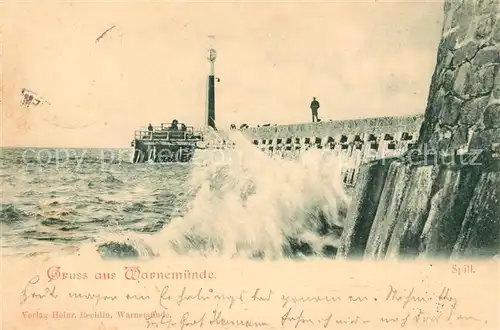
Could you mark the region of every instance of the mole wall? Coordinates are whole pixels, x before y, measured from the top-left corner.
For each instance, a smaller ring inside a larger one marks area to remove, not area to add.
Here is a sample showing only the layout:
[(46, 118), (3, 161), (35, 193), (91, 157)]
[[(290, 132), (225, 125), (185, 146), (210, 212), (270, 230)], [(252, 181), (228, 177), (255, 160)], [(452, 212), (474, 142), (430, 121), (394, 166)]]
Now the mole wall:
[(348, 211), (336, 258), (348, 258), (357, 257), (378, 259), (393, 258), (489, 258), (500, 254), (500, 161), (498, 153), (500, 138), (500, 1), (467, 1), (446, 0), (444, 6), (445, 19), (437, 57), (437, 62), (431, 83), (425, 115), (416, 148), (405, 158), (377, 160), (361, 165), (353, 198)]
[(260, 149), (272, 156), (288, 157), (292, 158), (298, 156), (302, 151), (314, 148), (327, 150), (342, 158), (344, 182), (349, 185), (355, 185), (359, 166), (366, 161), (404, 154), (408, 148), (416, 145), (420, 128), (423, 120), (423, 114), (403, 117), (388, 117), (370, 118), (314, 123), (271, 126), (255, 128), (248, 128), (242, 132)]

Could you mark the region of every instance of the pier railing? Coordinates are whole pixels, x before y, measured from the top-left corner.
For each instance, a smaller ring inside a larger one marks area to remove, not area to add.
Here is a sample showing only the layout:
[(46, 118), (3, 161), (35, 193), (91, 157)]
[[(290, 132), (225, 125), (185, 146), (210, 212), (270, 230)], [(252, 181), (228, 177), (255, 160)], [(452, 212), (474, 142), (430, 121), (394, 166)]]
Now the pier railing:
[(173, 140), (194, 141), (202, 140), (203, 136), (201, 131), (195, 131), (193, 127), (188, 127), (184, 130), (170, 130), (162, 126), (154, 126), (153, 130), (149, 130), (141, 127), (141, 129), (134, 132), (134, 138), (138, 140), (156, 140), (169, 141)]

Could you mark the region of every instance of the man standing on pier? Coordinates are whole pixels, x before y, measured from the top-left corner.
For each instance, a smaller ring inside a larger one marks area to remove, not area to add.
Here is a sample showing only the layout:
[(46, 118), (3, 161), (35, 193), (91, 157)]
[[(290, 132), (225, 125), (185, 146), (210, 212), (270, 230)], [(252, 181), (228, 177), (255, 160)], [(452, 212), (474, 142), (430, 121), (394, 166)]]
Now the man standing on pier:
[(313, 101), (312, 101), (310, 106), (312, 113), (312, 122), (318, 122), (320, 121), (318, 117), (318, 109), (320, 108), (320, 104), (316, 99), (316, 97), (313, 97)]

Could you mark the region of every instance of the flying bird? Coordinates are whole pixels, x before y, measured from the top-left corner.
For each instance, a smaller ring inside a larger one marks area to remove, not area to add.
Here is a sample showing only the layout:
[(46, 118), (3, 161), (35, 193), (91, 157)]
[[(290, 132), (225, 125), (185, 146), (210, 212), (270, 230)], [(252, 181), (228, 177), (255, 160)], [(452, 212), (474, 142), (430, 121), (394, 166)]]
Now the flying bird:
[(46, 104), (50, 105), (50, 102), (49, 102), (41, 97), (36, 93), (25, 88), (24, 87), (21, 91), (22, 97), (22, 105), (28, 107), (32, 105), (36, 106), (42, 104)]
[(116, 27), (116, 25), (113, 25), (113, 26), (104, 31), (95, 41), (95, 43), (99, 42), (106, 34)]

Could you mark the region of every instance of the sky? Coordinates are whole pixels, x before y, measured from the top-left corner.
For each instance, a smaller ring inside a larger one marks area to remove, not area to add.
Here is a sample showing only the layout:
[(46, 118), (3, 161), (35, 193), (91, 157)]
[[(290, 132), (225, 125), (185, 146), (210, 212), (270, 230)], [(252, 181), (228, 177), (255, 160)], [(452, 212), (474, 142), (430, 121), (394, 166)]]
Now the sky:
[[(216, 122), (219, 127), (245, 123), (250, 125), (303, 123), (311, 120), (309, 105), (314, 95), (321, 104), (319, 115), (325, 121), (367, 117), (411, 115), (424, 112), (431, 78), (434, 70), (442, 26), (443, 4), (439, 1), (291, 2), (131, 2), (121, 1), (91, 2), (40, 1), (36, 2), (9, 2), (1, 5), (0, 20), (3, 24), (1, 145), (39, 147), (128, 147), (138, 127), (170, 121), (175, 118), (189, 126), (203, 126), (205, 117), (207, 76), (209, 72), (209, 63), (206, 58), (210, 35), (216, 35), (212, 45), (218, 51), (214, 71), (221, 81), (216, 84)], [(28, 108), (21, 105), (21, 88), (32, 90), (49, 102)], [(101, 33), (114, 26), (111, 30), (96, 42)]]

